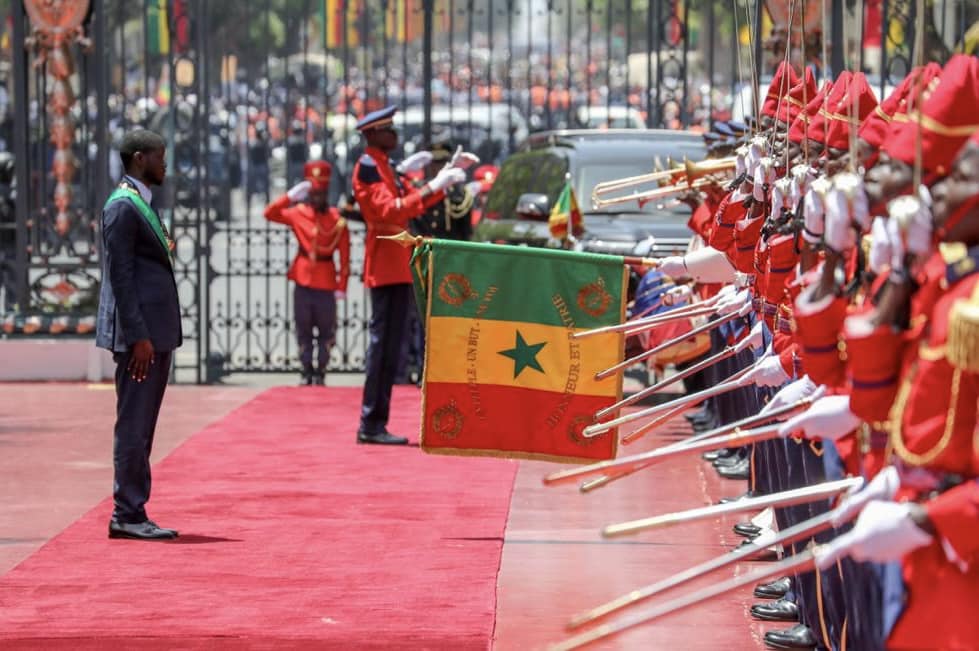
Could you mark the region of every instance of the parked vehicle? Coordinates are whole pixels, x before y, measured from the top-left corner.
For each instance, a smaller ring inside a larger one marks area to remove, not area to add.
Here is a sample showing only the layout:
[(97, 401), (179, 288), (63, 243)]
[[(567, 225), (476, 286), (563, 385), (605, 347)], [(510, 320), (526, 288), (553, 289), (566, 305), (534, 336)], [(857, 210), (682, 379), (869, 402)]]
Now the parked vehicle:
[[(623, 203), (600, 210), (592, 209), (592, 190), (597, 183), (632, 176), (654, 170), (654, 159), (682, 161), (685, 157), (696, 162), (705, 158), (705, 148), (700, 135), (680, 131), (625, 129), (621, 130), (570, 130), (546, 132), (531, 135), (519, 152), (506, 159), (487, 198), (484, 215), (474, 233), (475, 240), (536, 246), (553, 245), (547, 222), (549, 212), (568, 179), (571, 183), (583, 216), (585, 232), (577, 246), (584, 250), (615, 254), (633, 254), (640, 242), (649, 247), (644, 253), (657, 256), (685, 251), (691, 234), (686, 225), (690, 215), (689, 207), (671, 200), (639, 206), (636, 202)], [(523, 195), (538, 194), (532, 201), (538, 210), (517, 212), (517, 206)]]
[[(452, 105), (438, 105), (432, 107), (431, 116), (433, 127), (451, 128), (453, 141), (478, 155), (483, 163), (498, 164), (510, 154), (511, 133), (514, 147), (518, 146), (529, 134), (526, 120), (517, 108), (507, 104), (460, 103)], [(399, 132), (405, 156), (410, 154), (425, 146), (423, 142), (424, 109), (420, 106), (411, 106), (395, 114), (394, 123)]]

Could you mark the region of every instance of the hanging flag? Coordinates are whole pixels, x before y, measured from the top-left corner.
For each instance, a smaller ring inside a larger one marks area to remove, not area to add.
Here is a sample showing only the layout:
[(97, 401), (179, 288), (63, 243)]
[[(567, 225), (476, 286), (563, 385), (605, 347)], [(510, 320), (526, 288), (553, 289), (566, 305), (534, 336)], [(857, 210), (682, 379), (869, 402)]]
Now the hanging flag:
[(418, 307), (425, 320), (426, 342), (421, 447), (431, 453), (572, 461), (587, 461), (615, 458), (618, 436), (614, 430), (589, 439), (581, 435), (582, 429), (593, 422), (594, 414), (621, 399), (621, 375), (597, 381), (594, 374), (623, 360), (623, 339), (614, 335), (574, 339), (570, 335), (581, 330), (620, 323), (624, 317), (627, 275), (622, 257), (564, 251), (433, 239), (416, 248), (412, 261)]
[(169, 53), (170, 47), (170, 41), (167, 4), (168, 0), (150, 0), (147, 7), (147, 45), (150, 53), (158, 55), (165, 55)]
[(568, 224), (571, 223), (571, 232), (574, 237), (579, 237), (584, 233), (583, 219), (571, 182), (567, 181), (551, 211), (548, 221), (549, 230), (553, 237), (563, 240), (568, 238)]

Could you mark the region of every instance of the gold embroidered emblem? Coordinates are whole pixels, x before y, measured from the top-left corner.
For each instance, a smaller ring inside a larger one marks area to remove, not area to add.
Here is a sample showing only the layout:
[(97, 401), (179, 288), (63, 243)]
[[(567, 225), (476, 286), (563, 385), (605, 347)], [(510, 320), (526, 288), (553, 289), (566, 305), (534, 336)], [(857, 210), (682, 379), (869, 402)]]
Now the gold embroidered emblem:
[(585, 415), (580, 415), (573, 418), (569, 424), (567, 430), (570, 440), (577, 445), (585, 446), (593, 444), (599, 437), (585, 437), (582, 433), (586, 427), (593, 423), (593, 417)]
[(612, 296), (606, 291), (604, 279), (600, 278), (596, 281), (588, 284), (579, 289), (577, 296), (577, 303), (578, 307), (588, 314), (594, 317), (602, 316), (608, 309), (612, 301)]
[(450, 273), (445, 275), (439, 285), (438, 292), (439, 298), (447, 304), (458, 307), (468, 300), (478, 298), (478, 293), (473, 289), (469, 280), (465, 275), (456, 273)]
[(438, 408), (434, 412), (432, 416), (432, 428), (435, 434), (443, 438), (451, 440), (457, 438), (463, 429), (464, 419), (462, 413), (456, 406), (455, 401), (450, 401), (449, 403)]

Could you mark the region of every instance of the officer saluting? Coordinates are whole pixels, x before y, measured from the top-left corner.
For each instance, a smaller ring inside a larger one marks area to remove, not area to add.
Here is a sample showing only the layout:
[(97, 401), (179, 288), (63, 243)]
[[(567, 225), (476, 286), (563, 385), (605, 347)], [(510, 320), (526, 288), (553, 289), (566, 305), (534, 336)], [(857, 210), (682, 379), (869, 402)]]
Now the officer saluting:
[[(437, 202), (420, 217), (412, 221), (412, 233), (419, 235), (443, 239), (470, 240), (472, 235), (472, 225), (471, 216), (480, 183), (476, 181), (470, 183), (453, 186), (445, 190), (445, 197), (441, 202)], [(433, 177), (438, 174), (449, 162), (453, 155), (448, 133), (443, 132), (433, 137), (433, 143), (430, 149), (431, 159), (425, 168), (426, 176)]]
[[(288, 273), (288, 278), (295, 282), (294, 297), (294, 315), (302, 369), (302, 383), (323, 385), (329, 354), (329, 348), (334, 342), (336, 323), (336, 299), (345, 297), (349, 273), (350, 243), (346, 220), (342, 218), (336, 208), (327, 205), (332, 166), (328, 163), (320, 160), (307, 162), (303, 170), (304, 179), (268, 206), (265, 211), (266, 219), (290, 226), (300, 247)], [(334, 262), (339, 252), (339, 270)], [(314, 347), (317, 352), (315, 367), (313, 360)]]
[(372, 312), (361, 417), (357, 437), (359, 443), (388, 444), (406, 444), (408, 439), (390, 434), (387, 430), (390, 400), (403, 340), (407, 332), (407, 319), (413, 304), (410, 264), (411, 250), (378, 237), (397, 234), (407, 229), (410, 221), (444, 199), (446, 189), (466, 180), (466, 168), (478, 161), (475, 156), (459, 152), (438, 174), (419, 189), (410, 188), (399, 179), (389, 160), (389, 154), (398, 147), (398, 137), (392, 126), (396, 107), (392, 106), (367, 115), (358, 122), (357, 129), (362, 132), (367, 144), (365, 152), (356, 163), (353, 173), (353, 190), (367, 227), (364, 275), (364, 283), (370, 290)]

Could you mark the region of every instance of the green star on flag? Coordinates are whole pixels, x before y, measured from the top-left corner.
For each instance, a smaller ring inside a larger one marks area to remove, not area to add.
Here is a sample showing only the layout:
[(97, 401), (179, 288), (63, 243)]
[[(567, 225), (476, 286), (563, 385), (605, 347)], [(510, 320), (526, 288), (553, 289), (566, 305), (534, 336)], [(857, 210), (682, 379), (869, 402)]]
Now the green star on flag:
[(528, 367), (543, 373), (543, 370), (536, 358), (537, 355), (546, 344), (546, 342), (534, 344), (527, 344), (518, 329), (516, 330), (516, 347), (502, 351), (498, 353), (514, 360), (514, 378), (516, 379), (524, 369)]

